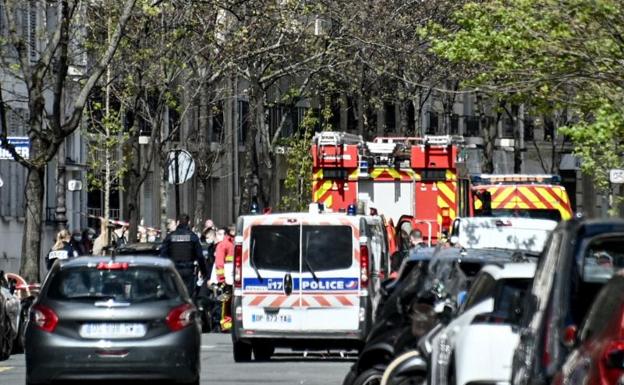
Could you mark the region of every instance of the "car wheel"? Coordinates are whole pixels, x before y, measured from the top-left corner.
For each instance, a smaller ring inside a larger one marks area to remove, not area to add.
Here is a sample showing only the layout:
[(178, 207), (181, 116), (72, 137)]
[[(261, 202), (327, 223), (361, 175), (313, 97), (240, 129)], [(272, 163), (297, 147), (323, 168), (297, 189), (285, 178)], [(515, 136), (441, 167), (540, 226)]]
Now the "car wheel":
[(251, 361), (252, 351), (252, 345), (237, 341), (233, 343), (233, 356), (235, 362), (247, 362)]
[(0, 360), (5, 360), (9, 358), (11, 354), (13, 347), (13, 343), (14, 337), (12, 331), (12, 329), (8, 315), (5, 315), (1, 328), (3, 336), (2, 337), (2, 345), (0, 348)]
[(253, 349), (254, 359), (257, 361), (269, 361), (274, 353), (275, 352), (275, 348), (265, 343), (261, 343), (259, 344), (255, 344), (253, 345)]
[(366, 370), (356, 377), (357, 378), (353, 381), (353, 385), (380, 385), (383, 375), (383, 371), (376, 368), (372, 368)]

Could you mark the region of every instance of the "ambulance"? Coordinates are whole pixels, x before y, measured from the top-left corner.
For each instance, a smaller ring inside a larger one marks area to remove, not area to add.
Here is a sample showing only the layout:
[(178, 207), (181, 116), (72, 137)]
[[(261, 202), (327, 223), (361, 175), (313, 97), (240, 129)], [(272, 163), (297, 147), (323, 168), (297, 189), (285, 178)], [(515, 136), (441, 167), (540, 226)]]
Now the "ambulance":
[(243, 216), (238, 218), (235, 244), (232, 312), (234, 320), (232, 332), (234, 358), (236, 362), (250, 361), (253, 355), (255, 360), (268, 360), (277, 346), (301, 350), (360, 349), (372, 324), (380, 285), (388, 273), (389, 258), (383, 223), (380, 217), (355, 215), (355, 208), (347, 213), (326, 213), (318, 211), (319, 205), (311, 205), (311, 212)]

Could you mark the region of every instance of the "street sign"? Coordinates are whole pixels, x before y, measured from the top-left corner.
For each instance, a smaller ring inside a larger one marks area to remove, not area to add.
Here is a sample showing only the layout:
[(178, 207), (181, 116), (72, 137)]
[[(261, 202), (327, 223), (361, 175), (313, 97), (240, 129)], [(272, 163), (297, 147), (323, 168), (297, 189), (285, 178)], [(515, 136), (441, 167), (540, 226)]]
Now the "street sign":
[(610, 182), (614, 184), (623, 184), (624, 182), (624, 169), (611, 169), (610, 172)]
[[(8, 143), (13, 145), (17, 153), (21, 155), (24, 158), (28, 160), (30, 151), (30, 141), (28, 137), (7, 137)], [(4, 148), (0, 147), (0, 160), (14, 160), (12, 155)]]
[(168, 182), (171, 184), (182, 184), (186, 182), (194, 175), (195, 169), (195, 163), (190, 153), (184, 150), (171, 150), (168, 154), (167, 160)]
[(83, 185), (82, 181), (78, 180), (69, 180), (68, 183), (68, 190), (72, 192), (77, 191), (81, 191), (83, 187)]

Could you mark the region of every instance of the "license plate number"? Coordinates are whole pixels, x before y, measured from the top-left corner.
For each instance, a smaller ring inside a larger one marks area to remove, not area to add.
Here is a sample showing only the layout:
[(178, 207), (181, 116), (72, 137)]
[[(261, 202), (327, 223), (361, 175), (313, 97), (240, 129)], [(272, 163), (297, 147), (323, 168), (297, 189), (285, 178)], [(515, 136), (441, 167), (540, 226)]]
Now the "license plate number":
[(278, 323), (292, 323), (292, 316), (288, 314), (281, 315), (279, 314), (252, 314), (252, 322)]
[(79, 333), (82, 338), (108, 338), (112, 339), (119, 338), (139, 338), (145, 336), (146, 332), (146, 328), (145, 325), (136, 323), (88, 323), (81, 326)]

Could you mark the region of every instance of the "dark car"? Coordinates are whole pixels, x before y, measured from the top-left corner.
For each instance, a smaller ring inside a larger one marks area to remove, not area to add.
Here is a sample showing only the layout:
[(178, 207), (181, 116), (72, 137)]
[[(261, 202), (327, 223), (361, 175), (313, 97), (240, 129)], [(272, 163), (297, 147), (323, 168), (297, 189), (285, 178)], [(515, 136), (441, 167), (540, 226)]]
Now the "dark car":
[(572, 333), (567, 336), (568, 344), (576, 346), (568, 358), (561, 371), (555, 378), (554, 385), (616, 385), (624, 373), (624, 273), (620, 272), (601, 290), (590, 310), (577, 339)]
[(570, 347), (566, 345), (564, 336), (572, 334), (583, 321), (598, 292), (618, 268), (624, 267), (624, 220), (572, 220), (560, 223), (551, 235), (538, 265), (534, 281), (523, 312), (523, 318), (521, 322), (520, 343), (514, 355), (512, 381), (514, 385), (541, 384), (550, 383), (554, 375), (561, 367), (570, 351)]
[[(449, 248), (437, 250), (432, 256), (416, 255), (423, 252), (414, 252), (405, 262), (420, 260), (420, 264), (413, 264), (408, 273), (404, 271), (398, 276), (402, 279), (393, 289), (386, 301), (359, 357), (343, 381), (343, 385), (357, 385), (378, 383), (387, 365), (399, 354), (416, 347), (420, 335), (414, 335), (413, 320), (423, 315), (418, 310), (420, 305), (431, 305), (447, 296), (452, 303), (467, 290), (472, 280), (484, 264), (489, 263), (510, 261), (515, 253), (510, 250), (485, 249), (481, 250), (471, 249)], [(429, 330), (421, 330), (422, 335)]]
[(31, 309), (26, 331), (26, 384), (71, 380), (116, 380), (120, 379), (165, 380), (172, 383), (199, 384), (201, 332), (199, 317), (180, 277), (171, 261), (161, 258), (124, 256), (115, 258), (97, 257), (81, 257), (55, 264), (49, 273)]

